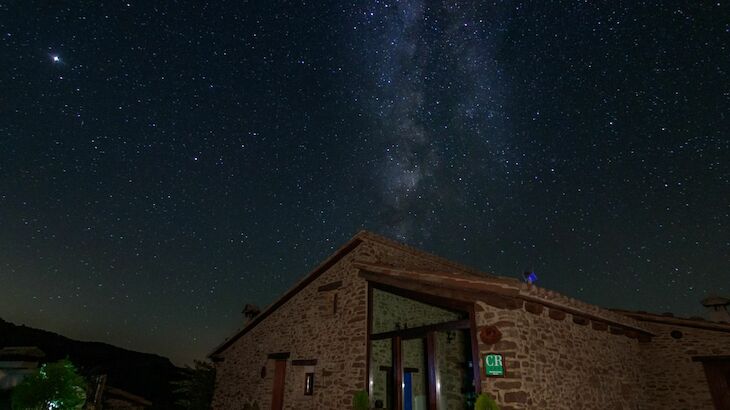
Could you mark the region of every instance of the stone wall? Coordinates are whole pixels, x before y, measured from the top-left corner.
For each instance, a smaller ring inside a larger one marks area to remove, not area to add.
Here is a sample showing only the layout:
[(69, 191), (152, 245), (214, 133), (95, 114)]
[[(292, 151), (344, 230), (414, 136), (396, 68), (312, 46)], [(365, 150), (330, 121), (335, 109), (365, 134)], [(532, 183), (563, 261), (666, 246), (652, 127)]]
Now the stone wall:
[(479, 362), (482, 379), (482, 390), (495, 396), (503, 410), (530, 409), (643, 409), (638, 403), (645, 402), (643, 386), (640, 342), (622, 335), (612, 334), (608, 328), (594, 329), (591, 323), (580, 324), (573, 321), (570, 314), (555, 315), (550, 316), (547, 308), (531, 313), (523, 309), (500, 309), (479, 301), (476, 306), (477, 327), (495, 325), (502, 333), (501, 341), (493, 345), (486, 345), (479, 339), (480, 357), (488, 352), (503, 353), (506, 374), (504, 378), (484, 377), (483, 363)]
[[(290, 352), (286, 372), (284, 408), (294, 410), (320, 410), (350, 408), (353, 393), (366, 387), (367, 283), (358, 276), (358, 270), (351, 265), (355, 260), (425, 270), (455, 270), (459, 266), (445, 260), (427, 255), (376, 236), (361, 233), (362, 243), (219, 354), (223, 361), (216, 364), (217, 373), (213, 409), (241, 409), (245, 403), (257, 402), (260, 409), (271, 408), (271, 401), (275, 362), (267, 358), (270, 353)], [(304, 397), (304, 366), (292, 366), (291, 360), (316, 359), (314, 395)], [(342, 280), (340, 289), (319, 292), (318, 287)], [(330, 310), (337, 294), (337, 313)], [(266, 368), (265, 377), (261, 377), (261, 367)]]
[[(646, 326), (656, 335), (649, 344), (642, 345), (641, 357), (645, 358), (644, 369), (647, 375), (647, 401), (653, 404), (647, 408), (658, 409), (672, 408), (691, 409), (714, 409), (702, 363), (692, 361), (693, 356), (730, 355), (730, 332), (699, 329), (678, 325), (654, 323), (647, 323)], [(673, 330), (681, 332), (678, 338), (672, 337)]]
[[(365, 373), (367, 318), (367, 283), (358, 277), (350, 266), (350, 261), (362, 252), (359, 247), (338, 262), (241, 337), (222, 353), (224, 361), (217, 364), (216, 386), (213, 404), (214, 409), (241, 409), (245, 403), (257, 402), (260, 409), (271, 408), (271, 401), (275, 361), (267, 358), (270, 353), (289, 352), (290, 356), (286, 370), (284, 404), (284, 409), (340, 409), (349, 406), (354, 392), (365, 388)], [(304, 366), (292, 366), (292, 360), (316, 359), (314, 395), (304, 396), (304, 376), (307, 371)], [(318, 287), (342, 280), (342, 285), (339, 289), (319, 292)], [(331, 303), (337, 293), (337, 312)], [(261, 377), (261, 367), (266, 367), (265, 377)]]
[[(692, 356), (730, 355), (730, 333), (676, 325), (639, 321), (539, 289), (527, 288), (525, 294), (588, 313), (600, 319), (595, 322), (534, 303), (520, 302), (518, 308), (488, 303), (489, 295), (475, 305), (477, 329), (494, 324), (502, 333), (501, 341), (493, 345), (478, 344), (479, 355), (489, 352), (503, 353), (507, 375), (503, 378), (482, 378), (482, 390), (495, 396), (504, 410), (545, 409), (604, 409), (649, 410), (671, 408), (699, 410), (713, 408), (702, 364), (692, 361)], [(352, 261), (386, 264), (408, 269), (455, 272), (459, 267), (443, 260), (423, 255), (411, 249), (364, 235), (362, 243), (219, 354), (224, 360), (216, 364), (217, 376), (213, 409), (241, 409), (247, 403), (256, 402), (261, 410), (270, 408), (275, 362), (267, 358), (270, 353), (290, 352), (286, 373), (284, 408), (292, 410), (339, 410), (350, 407), (353, 392), (366, 388), (367, 283), (360, 277)], [(443, 375), (441, 396), (453, 399), (445, 407), (456, 410), (461, 387), (448, 381), (456, 378), (464, 359), (456, 348), (441, 356), (447, 361), (438, 364)], [(420, 321), (391, 314), (374, 326), (381, 330), (392, 330), (394, 323), (406, 323), (413, 328)], [(371, 353), (377, 362), (389, 363), (389, 343), (381, 349), (374, 348)], [(314, 396), (304, 396), (304, 374), (315, 373)], [(639, 341), (629, 328), (644, 329), (657, 335), (650, 341)], [(407, 353), (404, 357), (407, 367), (420, 367), (421, 358), (410, 358)], [(317, 359), (317, 365), (294, 366), (292, 360)], [(438, 333), (436, 349), (445, 350), (445, 334)], [(342, 281), (338, 289), (319, 291), (318, 287)], [(612, 321), (625, 324), (622, 328), (614, 328), (605, 324)], [(682, 338), (675, 338), (670, 335), (672, 330), (681, 330)], [(446, 313), (442, 319), (454, 320)]]

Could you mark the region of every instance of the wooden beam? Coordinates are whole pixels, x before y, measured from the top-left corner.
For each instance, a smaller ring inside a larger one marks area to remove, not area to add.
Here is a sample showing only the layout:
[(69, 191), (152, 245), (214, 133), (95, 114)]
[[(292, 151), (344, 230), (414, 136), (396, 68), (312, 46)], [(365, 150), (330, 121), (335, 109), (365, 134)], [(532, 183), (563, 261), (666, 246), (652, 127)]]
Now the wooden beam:
[(404, 340), (423, 337), (429, 332), (438, 331), (444, 331), (468, 329), (470, 328), (470, 323), (469, 319), (462, 319), (464, 320), (459, 320), (421, 326), (412, 328), (402, 329), (374, 334), (370, 336), (370, 340), (379, 340), (388, 339), (397, 336)]
[(292, 366), (313, 366), (317, 365), (318, 360), (316, 359), (299, 359), (295, 360), (291, 361)]
[[(360, 271), (360, 276), (364, 279), (379, 285), (378, 288), (387, 289), (388, 292), (395, 293), (391, 290), (396, 289), (402, 294), (409, 291), (420, 295), (421, 299), (425, 299), (429, 297), (445, 301), (450, 300), (452, 305), (454, 301), (458, 301), (461, 308), (467, 303), (472, 303), (485, 296), (476, 292), (468, 292), (459, 290), (436, 287), (424, 284), (414, 281), (408, 281), (398, 278), (393, 278), (364, 271)], [(442, 308), (447, 306), (440, 305)]]
[(343, 282), (340, 280), (334, 282), (323, 285), (318, 287), (318, 291), (321, 292), (339, 289), (341, 287), (342, 287)]
[(692, 361), (697, 362), (701, 362), (722, 361), (730, 361), (730, 355), (718, 355), (716, 356), (696, 356), (692, 357)]
[(393, 286), (382, 284), (378, 282), (373, 282), (373, 288), (399, 296), (446, 309), (455, 310), (466, 312), (473, 303), (459, 299), (446, 298), (444, 293), (440, 292), (436, 293), (425, 293), (412, 290), (400, 285)]
[(393, 410), (403, 410), (403, 374), (402, 357), (401, 336), (396, 335), (391, 338), (393, 365), (393, 399), (394, 403), (390, 403)]
[(476, 314), (473, 304), (469, 312), (469, 320), (470, 322), (469, 335), (471, 339), (471, 348), (472, 362), (473, 376), (475, 391), (477, 395), (481, 393), (481, 380), (479, 348), (478, 343), (477, 335)]
[(437, 361), (435, 355), (435, 347), (436, 343), (434, 331), (429, 331), (426, 335), (425, 343), (426, 343), (427, 368), (428, 394), (428, 410), (437, 410), (437, 393), (436, 389), (438, 369), (437, 368)]
[(365, 375), (365, 389), (369, 395), (373, 394), (370, 390), (371, 366), (371, 339), (373, 316), (373, 288), (369, 282), (367, 282), (367, 318), (366, 341), (366, 352)]

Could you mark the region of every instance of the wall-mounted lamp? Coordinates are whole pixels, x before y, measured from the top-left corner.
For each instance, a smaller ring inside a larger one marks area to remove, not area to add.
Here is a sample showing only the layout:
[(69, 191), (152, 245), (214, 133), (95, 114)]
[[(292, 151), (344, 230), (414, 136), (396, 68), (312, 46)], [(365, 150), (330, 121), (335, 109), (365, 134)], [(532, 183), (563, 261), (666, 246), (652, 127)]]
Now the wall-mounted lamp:
[(305, 376), (305, 388), (304, 395), (313, 395), (314, 381), (314, 373), (306, 373)]

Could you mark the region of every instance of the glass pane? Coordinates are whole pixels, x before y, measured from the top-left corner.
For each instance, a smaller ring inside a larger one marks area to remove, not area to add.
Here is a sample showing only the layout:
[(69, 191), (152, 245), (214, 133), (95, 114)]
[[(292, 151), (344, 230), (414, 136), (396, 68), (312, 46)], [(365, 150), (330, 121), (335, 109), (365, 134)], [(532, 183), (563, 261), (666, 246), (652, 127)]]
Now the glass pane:
[(392, 348), (390, 339), (385, 339), (381, 340), (371, 340), (371, 347), (370, 387), (370, 398), (371, 404), (374, 408), (393, 409), (392, 402)]
[(425, 343), (425, 339), (410, 339), (402, 341), (403, 369), (403, 410), (427, 410), (427, 399), (428, 395), (426, 354)]
[(426, 325), (446, 322), (463, 319), (469, 317), (465, 313), (452, 311), (396, 295), (376, 289), (373, 289), (373, 313), (372, 334), (376, 334), (386, 332), (418, 327)]
[(445, 331), (435, 333), (435, 358), (437, 365), (437, 382), (438, 410), (462, 410), (473, 406), (474, 387), (473, 382), (473, 373), (471, 365), (471, 346), (469, 333), (465, 331)]

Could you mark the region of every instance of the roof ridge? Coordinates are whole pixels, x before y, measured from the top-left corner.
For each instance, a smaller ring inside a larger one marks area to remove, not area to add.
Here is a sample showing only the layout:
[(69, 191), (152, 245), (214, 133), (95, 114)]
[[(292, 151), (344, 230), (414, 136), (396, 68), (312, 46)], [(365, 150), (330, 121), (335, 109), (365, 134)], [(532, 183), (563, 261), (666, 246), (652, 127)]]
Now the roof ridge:
[(422, 257), (428, 258), (437, 262), (454, 268), (458, 271), (478, 276), (484, 277), (509, 278), (509, 277), (497, 275), (478, 270), (478, 269), (443, 257), (423, 250), (396, 240), (387, 237), (368, 230), (360, 230), (355, 236), (358, 237), (394, 247)]
[(232, 337), (227, 338), (212, 350), (207, 356), (211, 358), (228, 348), (228, 347), (240, 337), (254, 327), (261, 321), (296, 294), (301, 288), (305, 287), (311, 282), (358, 246), (363, 241), (359, 233), (348, 240), (320, 263), (289, 287), (284, 293), (262, 309), (260, 313), (240, 328), (236, 330)]
[(674, 316), (674, 314), (670, 312), (660, 313), (641, 311), (635, 311), (616, 308), (611, 308), (608, 310), (627, 316), (650, 317), (658, 319), (663, 322), (667, 323), (678, 322), (689, 322), (702, 324), (712, 326), (717, 326), (730, 328), (730, 322), (722, 321), (716, 321), (697, 316), (689, 317), (684, 317)]

